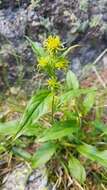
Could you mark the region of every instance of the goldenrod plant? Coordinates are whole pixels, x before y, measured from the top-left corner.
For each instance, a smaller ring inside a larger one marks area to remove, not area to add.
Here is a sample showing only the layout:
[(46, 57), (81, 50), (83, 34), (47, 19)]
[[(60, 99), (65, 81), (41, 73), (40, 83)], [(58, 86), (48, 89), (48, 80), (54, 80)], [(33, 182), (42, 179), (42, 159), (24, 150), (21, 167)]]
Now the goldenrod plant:
[[(10, 152), (15, 156), (17, 155), (27, 161), (31, 164), (32, 168), (36, 168), (41, 166), (54, 160), (57, 164), (56, 165), (61, 167), (66, 174), (76, 179), (79, 183), (84, 184), (86, 177), (86, 170), (84, 166), (85, 160), (91, 160), (92, 162), (96, 162), (106, 168), (107, 166), (107, 150), (102, 146), (101, 150), (98, 145), (96, 147), (96, 143), (106, 142), (107, 131), (104, 123), (99, 120), (96, 115), (96, 109), (94, 109), (98, 102), (97, 89), (95, 88), (82, 88), (76, 76), (69, 68), (69, 61), (66, 55), (78, 45), (67, 48), (65, 48), (59, 36), (50, 36), (43, 42), (43, 46), (40, 43), (34, 42), (31, 39), (27, 38), (36, 56), (38, 64), (37, 67), (39, 71), (44, 73), (47, 75), (46, 84), (43, 88), (36, 91), (31, 98), (22, 117), (19, 121), (3, 123), (0, 123), (0, 138), (1, 140), (0, 151), (2, 155), (5, 151)], [(59, 80), (58, 75), (59, 70), (63, 71), (66, 75), (65, 80)], [(27, 150), (27, 148), (32, 145), (36, 145), (37, 149), (31, 154)], [(7, 141), (3, 141), (6, 136)]]

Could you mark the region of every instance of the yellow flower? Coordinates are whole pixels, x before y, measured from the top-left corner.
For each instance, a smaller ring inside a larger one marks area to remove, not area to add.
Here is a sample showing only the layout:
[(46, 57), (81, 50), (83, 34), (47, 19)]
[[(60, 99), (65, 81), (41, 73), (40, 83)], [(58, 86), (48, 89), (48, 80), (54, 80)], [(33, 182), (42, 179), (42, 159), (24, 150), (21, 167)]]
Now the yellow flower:
[(47, 66), (49, 62), (49, 58), (47, 57), (41, 57), (38, 61), (40, 67), (42, 67), (42, 68)]
[(52, 78), (48, 80), (48, 86), (54, 88), (58, 87), (58, 83), (56, 79)]
[(65, 59), (60, 59), (59, 61), (55, 63), (55, 68), (59, 70), (62, 69), (66, 69), (68, 65), (68, 61)]
[(59, 49), (62, 45), (61, 41), (59, 37), (60, 36), (49, 36), (44, 42), (44, 46), (47, 50), (48, 52), (52, 52), (58, 50), (58, 47)]

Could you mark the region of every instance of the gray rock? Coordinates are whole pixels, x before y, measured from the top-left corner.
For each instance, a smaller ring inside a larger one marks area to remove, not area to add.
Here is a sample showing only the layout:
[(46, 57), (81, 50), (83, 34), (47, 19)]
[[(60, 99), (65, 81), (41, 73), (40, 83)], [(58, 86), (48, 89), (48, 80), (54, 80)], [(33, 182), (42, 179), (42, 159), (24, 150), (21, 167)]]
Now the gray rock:
[[(29, 36), (34, 40), (41, 42), (48, 34), (53, 33), (60, 35), (60, 36), (68, 47), (73, 44), (79, 44), (82, 46), (76, 50), (73, 56), (73, 61), (75, 65), (74, 67), (77, 73), (78, 73), (80, 68), (75, 60), (79, 58), (81, 65), (87, 64), (94, 61), (99, 54), (106, 48), (107, 40), (107, 0), (80, 0), (82, 1), (76, 0), (53, 0), (55, 1), (50, 0), (40, 1), (40, 3), (33, 5), (32, 3), (30, 6), (30, 0), (24, 1), (26, 0), (22, 0), (16, 1), (12, 0), (9, 5), (10, 0), (5, 0), (1, 3), (0, 18), (0, 46), (7, 45), (7, 41), (12, 42), (12, 46), (15, 50), (22, 58), (22, 63), (25, 71), (24, 78), (31, 78), (33, 73), (31, 67), (29, 70), (29, 65), (33, 67), (35, 63), (35, 58), (30, 50), (28, 45), (26, 43), (25, 35)], [(14, 57), (7, 52), (8, 56), (2, 55), (3, 61), (7, 63), (9, 68), (13, 65), (16, 65), (16, 61)], [(17, 77), (14, 77), (12, 71), (8, 70), (8, 76), (9, 82), (12, 81), (12, 83), (17, 80)], [(14, 66), (14, 73), (17, 72), (17, 67)], [(28, 5), (25, 8), (24, 4)], [(16, 3), (19, 2), (20, 6)], [(2, 84), (2, 78), (1, 81)]]
[(81, 65), (81, 63), (79, 58), (77, 57), (72, 59), (71, 69), (78, 75), (82, 74), (81, 73), (81, 68), (82, 70)]
[(5, 177), (3, 183), (4, 181), (4, 184), (2, 190), (48, 190), (48, 179), (46, 169), (45, 167), (40, 168), (42, 169), (38, 169), (34, 171), (33, 172), (31, 175), (31, 170), (28, 166), (24, 164), (19, 164), (21, 165), (17, 165), (15, 169), (10, 173), (6, 176)]
[(28, 180), (27, 186), (26, 186), (25, 190), (35, 190), (33, 189), (38, 190), (48, 190), (48, 179), (46, 171), (46, 170), (45, 166), (44, 168), (38, 169), (33, 172), (30, 176)]
[(102, 17), (103, 21), (107, 22), (107, 13), (104, 13)]
[(26, 182), (28, 177), (30, 173), (30, 170), (27, 165), (21, 164), (17, 166), (13, 171), (14, 172), (9, 173), (4, 179), (4, 183), (5, 183), (2, 189), (3, 190), (24, 190), (25, 188)]
[(2, 0), (4, 1), (0, 1), (0, 9), (11, 7), (14, 8), (21, 6), (25, 6), (24, 7), (28, 5), (31, 1), (32, 0), (10, 0), (12, 1), (8, 0)]
[(5, 10), (4, 8), (4, 10), (0, 10), (0, 35), (1, 35), (8, 39), (14, 39), (22, 37), (25, 35), (25, 32), (27, 20), (27, 15), (26, 10), (22, 9), (20, 9), (14, 12), (10, 10), (12, 9)]

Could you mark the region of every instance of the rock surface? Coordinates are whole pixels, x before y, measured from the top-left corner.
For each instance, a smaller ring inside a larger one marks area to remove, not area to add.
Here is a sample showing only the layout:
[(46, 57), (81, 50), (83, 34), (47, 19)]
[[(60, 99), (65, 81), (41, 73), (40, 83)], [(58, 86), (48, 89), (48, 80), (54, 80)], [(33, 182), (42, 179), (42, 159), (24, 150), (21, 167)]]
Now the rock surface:
[(12, 173), (8, 174), (4, 179), (5, 184), (4, 185), (2, 189), (3, 190), (11, 190), (9, 189), (14, 190), (24, 190), (25, 188), (26, 182), (30, 172), (28, 167), (25, 165), (21, 164), (17, 166)]
[[(7, 79), (9, 84), (15, 83), (20, 73), (21, 72), (17, 72), (17, 63), (16, 58), (11, 52), (6, 49), (7, 46), (11, 44), (11, 50), (15, 50), (16, 54), (21, 57), (22, 62), (18, 64), (21, 65), (21, 69), (25, 72), (22, 78), (31, 78), (32, 76), (33, 67), (32, 67), (35, 63), (35, 59), (31, 51), (26, 42), (25, 35), (29, 36), (33, 39), (38, 41), (42, 41), (48, 34), (53, 33), (60, 35), (65, 44), (69, 45), (78, 43), (82, 46), (76, 50), (73, 55), (71, 60), (73, 69), (77, 74), (81, 67), (81, 66), (94, 61), (97, 56), (107, 47), (107, 0), (80, 0), (43, 0), (35, 1), (25, 0), (13, 1), (5, 0), (1, 1), (0, 8), (0, 48), (1, 46), (0, 55), (0, 61), (3, 67), (5, 62), (7, 66), (5, 69), (7, 73)], [(3, 77), (3, 71), (0, 75), (0, 87), (5, 85), (5, 81)], [(2, 51), (4, 48), (4, 52)]]
[(19, 164), (21, 165), (17, 165), (13, 172), (9, 173), (4, 179), (4, 185), (2, 189), (3, 190), (49, 190), (48, 185), (47, 187), (48, 181), (47, 175), (45, 167), (40, 169), (35, 170), (31, 175), (31, 172), (28, 166), (24, 164)]
[(39, 171), (39, 169), (35, 170), (30, 176), (28, 180), (28, 182), (26, 186), (25, 190), (35, 190), (33, 189), (37, 190), (35, 189), (40, 190), (49, 190), (48, 186), (47, 188), (48, 180), (46, 172), (46, 169), (44, 168), (40, 169)]

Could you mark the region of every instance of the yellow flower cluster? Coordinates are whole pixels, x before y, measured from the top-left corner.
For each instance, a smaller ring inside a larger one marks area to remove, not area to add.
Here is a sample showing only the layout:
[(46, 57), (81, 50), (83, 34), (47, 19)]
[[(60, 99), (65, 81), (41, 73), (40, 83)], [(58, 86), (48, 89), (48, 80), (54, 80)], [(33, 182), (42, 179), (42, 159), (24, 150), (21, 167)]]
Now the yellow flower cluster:
[[(68, 64), (68, 60), (64, 57), (59, 54), (58, 56), (57, 53), (58, 49), (60, 53), (61, 48), (63, 48), (61, 41), (59, 37), (60, 36), (49, 36), (44, 42), (44, 51), (45, 49), (43, 56), (39, 57), (38, 62), (38, 66), (42, 69), (48, 70), (46, 71), (49, 72), (63, 69), (63, 70), (67, 68)], [(54, 80), (49, 80), (49, 85), (51, 86), (55, 86), (56, 81)]]
[(41, 57), (38, 61), (38, 65), (42, 68), (43, 68), (47, 66), (49, 62), (49, 57)]
[(68, 65), (68, 61), (66, 59), (62, 59), (62, 58), (57, 62), (55, 64), (55, 68), (59, 70), (62, 69), (66, 69)]
[(51, 53), (58, 50), (62, 45), (61, 41), (59, 37), (60, 36), (49, 36), (44, 42), (44, 46), (49, 53)]
[(52, 78), (48, 80), (48, 86), (52, 88), (54, 88), (58, 87), (58, 83), (56, 79), (54, 78)]

